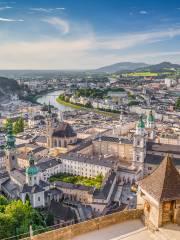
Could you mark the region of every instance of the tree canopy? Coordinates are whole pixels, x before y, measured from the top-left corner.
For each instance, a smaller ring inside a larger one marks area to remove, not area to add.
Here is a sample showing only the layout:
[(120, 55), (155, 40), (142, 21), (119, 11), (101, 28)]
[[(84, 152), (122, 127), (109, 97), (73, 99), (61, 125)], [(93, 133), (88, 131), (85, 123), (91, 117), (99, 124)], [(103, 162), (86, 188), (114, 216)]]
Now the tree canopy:
[(180, 110), (180, 97), (179, 97), (176, 102), (176, 106), (175, 104), (177, 110)]
[(32, 208), (28, 200), (25, 204), (20, 200), (8, 201), (6, 198), (1, 195), (0, 196), (0, 239), (7, 238), (11, 236), (27, 233), (29, 232), (29, 226), (32, 225), (33, 230), (43, 229), (46, 225), (43, 218), (37, 210)]

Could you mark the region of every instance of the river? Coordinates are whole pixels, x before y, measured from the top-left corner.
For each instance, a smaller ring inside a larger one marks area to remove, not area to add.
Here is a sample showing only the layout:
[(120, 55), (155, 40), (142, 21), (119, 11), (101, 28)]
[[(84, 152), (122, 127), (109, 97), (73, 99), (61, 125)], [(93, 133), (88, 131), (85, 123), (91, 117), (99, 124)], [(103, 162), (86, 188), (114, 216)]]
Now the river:
[(41, 104), (49, 104), (49, 103), (55, 107), (56, 108), (62, 111), (70, 111), (74, 109), (71, 108), (58, 103), (56, 100), (57, 97), (62, 93), (64, 92), (62, 90), (58, 90), (58, 91), (51, 92), (46, 94), (42, 96), (37, 99), (37, 102)]

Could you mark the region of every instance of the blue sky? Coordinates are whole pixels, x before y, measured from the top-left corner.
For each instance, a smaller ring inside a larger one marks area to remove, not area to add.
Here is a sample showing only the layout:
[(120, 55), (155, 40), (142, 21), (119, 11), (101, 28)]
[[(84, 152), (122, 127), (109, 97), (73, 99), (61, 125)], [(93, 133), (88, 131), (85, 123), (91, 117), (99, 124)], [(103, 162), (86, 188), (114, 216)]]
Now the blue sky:
[(170, 61), (176, 63), (180, 63), (180, 0), (174, 0), (168, 1), (164, 0), (153, 0), (149, 1), (141, 0), (40, 0), (34, 0), (30, 1), (26, 0), (17, 0), (13, 1), (0, 0), (0, 69), (90, 69), (118, 62), (126, 61), (156, 63), (163, 61)]

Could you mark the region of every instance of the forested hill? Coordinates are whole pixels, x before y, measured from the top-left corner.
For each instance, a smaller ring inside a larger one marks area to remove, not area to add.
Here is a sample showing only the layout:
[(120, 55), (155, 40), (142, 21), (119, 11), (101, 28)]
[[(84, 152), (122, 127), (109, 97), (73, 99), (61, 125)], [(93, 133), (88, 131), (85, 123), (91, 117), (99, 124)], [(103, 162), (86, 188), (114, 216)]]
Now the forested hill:
[(0, 77), (0, 96), (8, 94), (12, 94), (14, 93), (19, 94), (21, 90), (20, 86), (19, 85), (16, 80), (3, 77)]

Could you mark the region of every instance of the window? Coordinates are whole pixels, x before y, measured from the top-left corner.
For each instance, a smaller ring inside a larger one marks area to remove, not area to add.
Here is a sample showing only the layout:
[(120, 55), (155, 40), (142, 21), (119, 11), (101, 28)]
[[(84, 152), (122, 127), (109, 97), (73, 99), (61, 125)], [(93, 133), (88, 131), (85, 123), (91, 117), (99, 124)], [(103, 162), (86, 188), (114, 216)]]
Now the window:
[(38, 197), (38, 201), (40, 201), (40, 197)]

